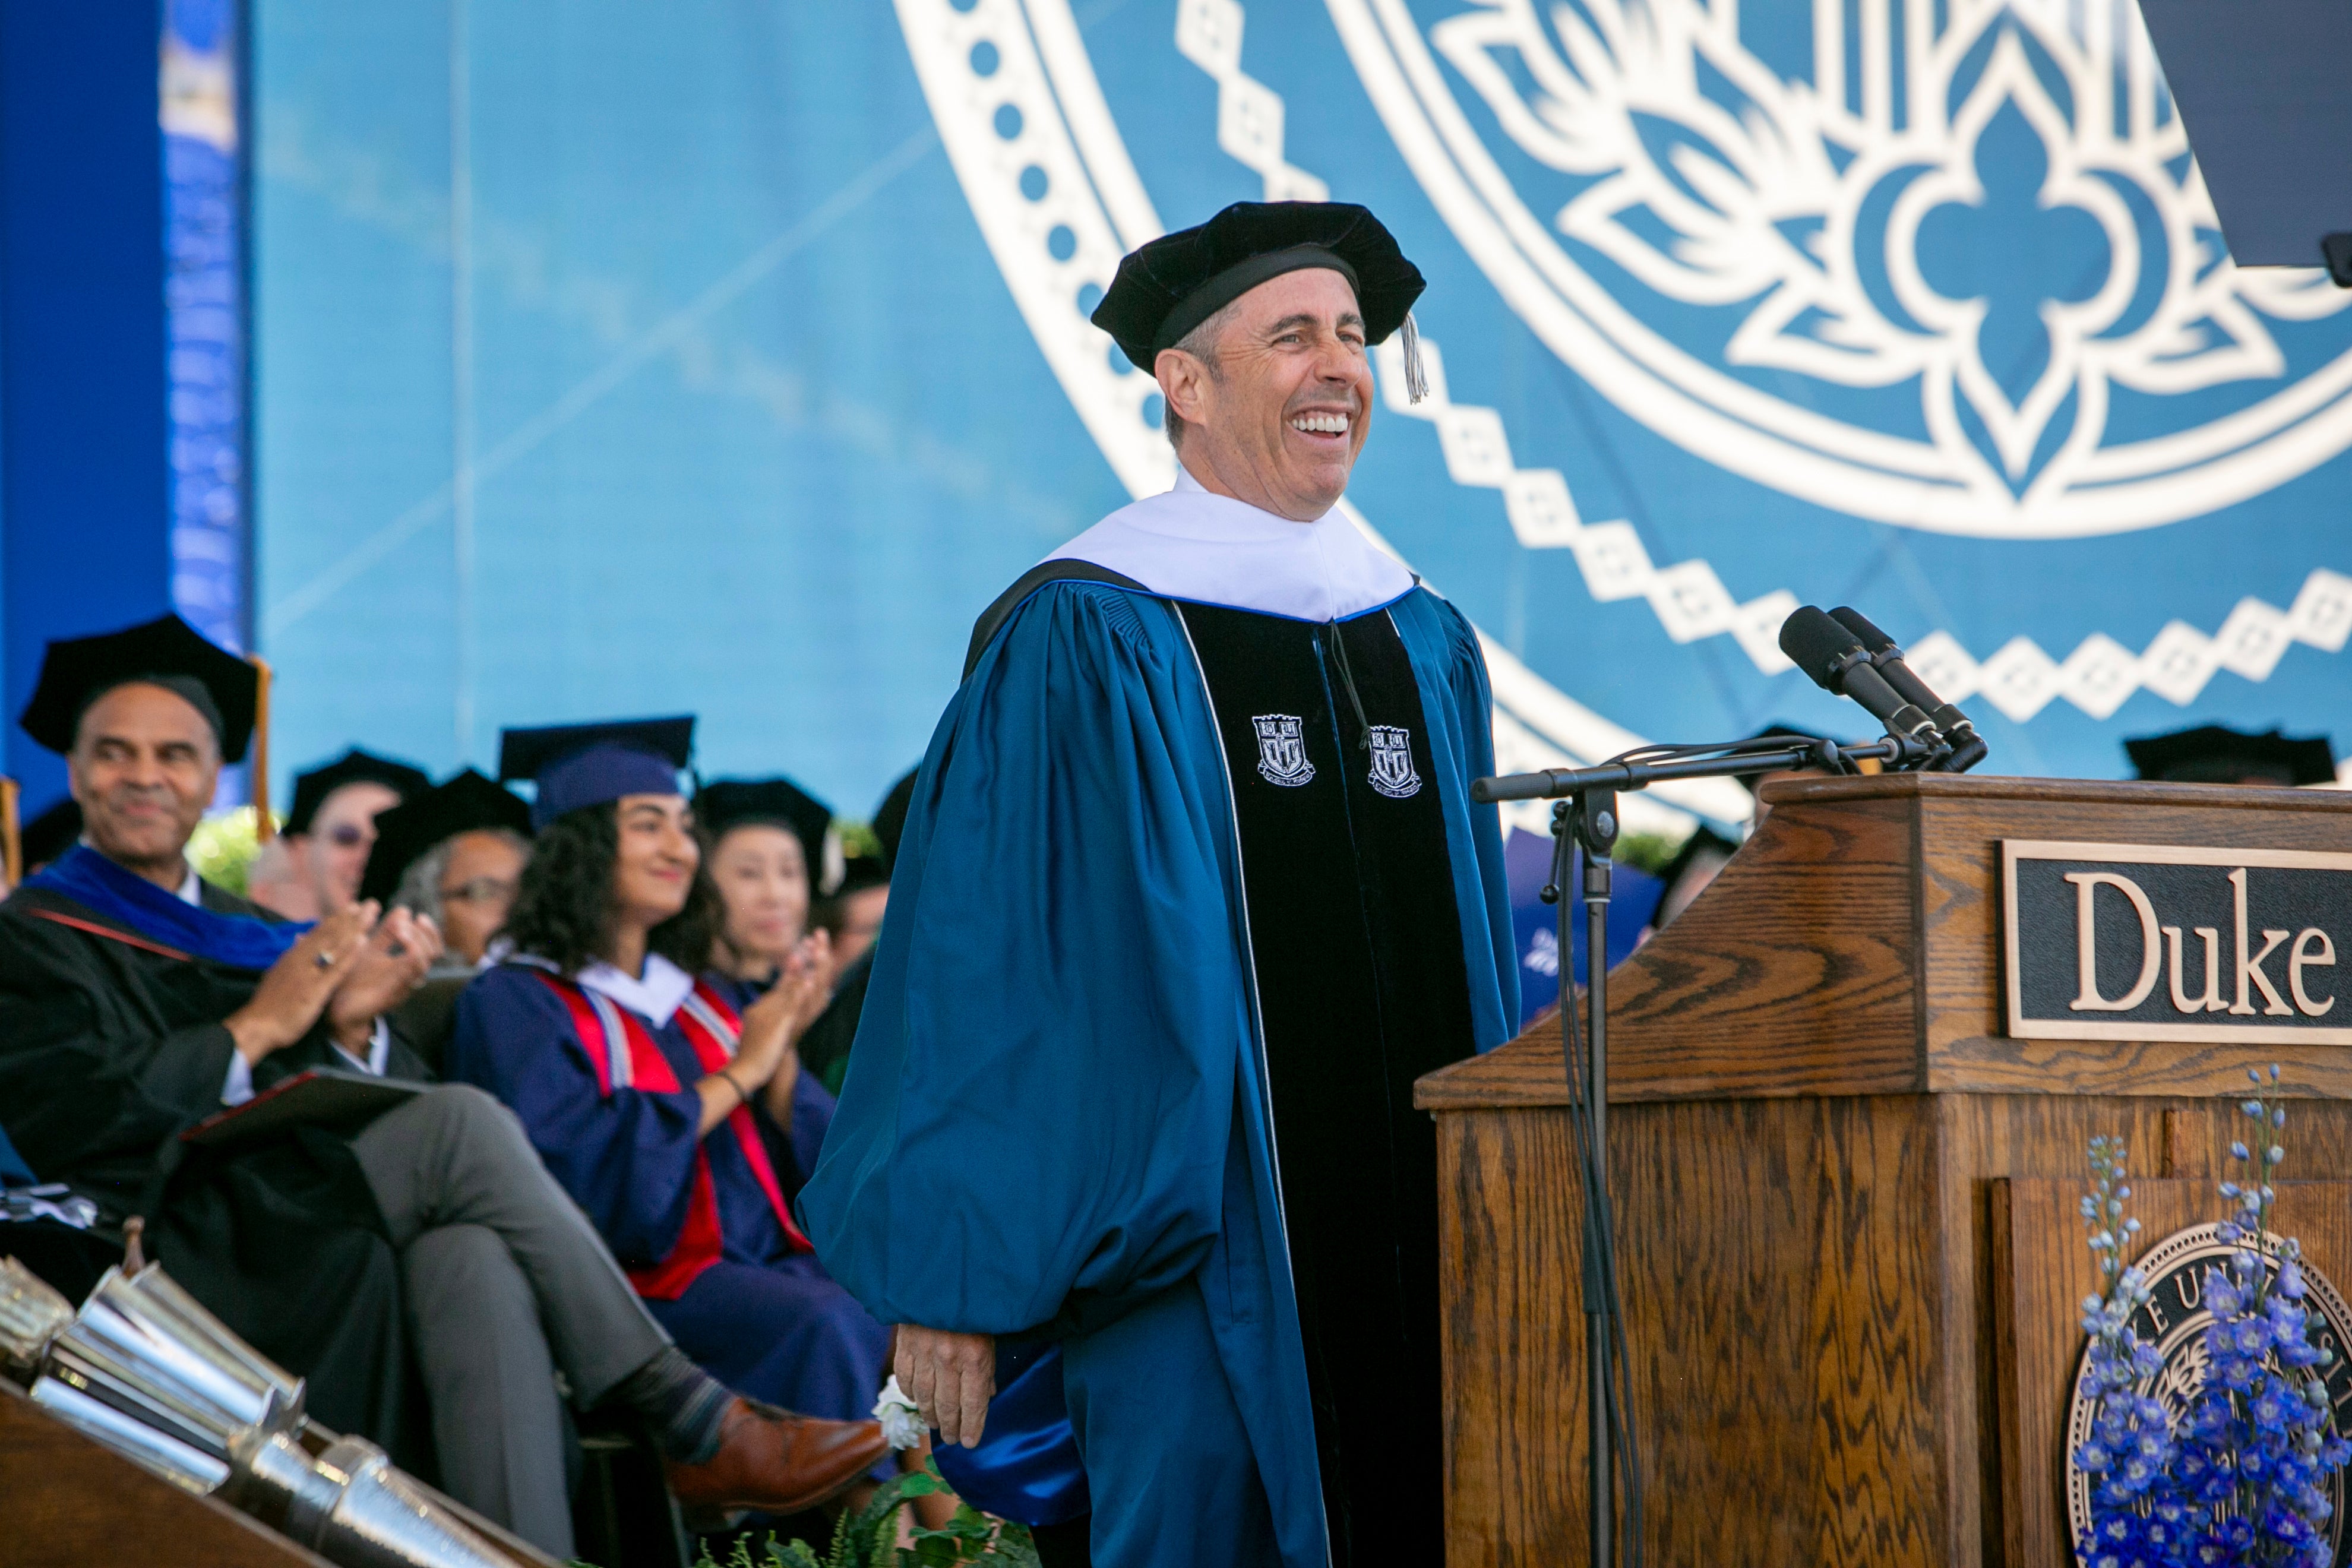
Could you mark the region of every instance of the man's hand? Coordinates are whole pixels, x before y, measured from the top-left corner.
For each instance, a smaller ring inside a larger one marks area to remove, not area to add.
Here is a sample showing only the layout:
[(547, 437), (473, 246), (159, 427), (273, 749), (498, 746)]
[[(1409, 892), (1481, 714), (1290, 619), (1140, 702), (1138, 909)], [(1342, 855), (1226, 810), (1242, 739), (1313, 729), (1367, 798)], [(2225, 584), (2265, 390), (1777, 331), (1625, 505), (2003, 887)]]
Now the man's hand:
[(373, 901), (354, 906), (319, 923), (294, 944), (263, 976), (247, 1003), (225, 1020), (237, 1051), (250, 1065), (301, 1039), (317, 1022), (331, 997), (362, 960), (378, 907)]
[(325, 1009), (337, 1044), (355, 1057), (363, 1053), (376, 1016), (400, 1005), (416, 987), (443, 950), (440, 936), (433, 921), (402, 908), (383, 918)]
[(905, 1391), (915, 1399), (927, 1422), (940, 1432), (942, 1440), (973, 1447), (980, 1443), (994, 1386), (994, 1343), (992, 1336), (943, 1331), (903, 1323), (895, 1331), (894, 1368)]

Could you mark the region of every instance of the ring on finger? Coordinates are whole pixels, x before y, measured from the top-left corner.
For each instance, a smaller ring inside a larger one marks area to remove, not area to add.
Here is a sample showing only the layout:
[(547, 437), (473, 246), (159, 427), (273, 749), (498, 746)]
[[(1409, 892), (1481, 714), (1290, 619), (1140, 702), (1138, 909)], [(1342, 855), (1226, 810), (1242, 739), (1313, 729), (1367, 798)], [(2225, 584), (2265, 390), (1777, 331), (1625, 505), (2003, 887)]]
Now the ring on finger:
[(333, 953), (323, 949), (315, 953), (313, 962), (316, 967), (321, 970), (332, 969), (338, 960)]

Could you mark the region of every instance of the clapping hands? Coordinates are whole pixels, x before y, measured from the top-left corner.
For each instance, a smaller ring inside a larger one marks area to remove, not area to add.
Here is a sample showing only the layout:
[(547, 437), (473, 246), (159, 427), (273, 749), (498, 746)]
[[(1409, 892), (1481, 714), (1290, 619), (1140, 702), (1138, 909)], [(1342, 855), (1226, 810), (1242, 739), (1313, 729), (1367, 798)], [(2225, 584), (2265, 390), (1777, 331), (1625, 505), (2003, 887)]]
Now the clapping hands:
[(251, 1064), (299, 1041), (325, 1015), (339, 1044), (353, 1053), (363, 1047), (377, 1016), (406, 998), (441, 952), (440, 935), (432, 921), (402, 909), (379, 921), (380, 905), (369, 900), (320, 921), (266, 972), (248, 1002), (225, 1021), (239, 1053)]
[(338, 1044), (352, 1051), (363, 1044), (378, 1016), (395, 1007), (415, 990), (444, 949), (434, 921), (404, 908), (394, 910), (376, 922), (354, 963), (325, 1008)]
[(744, 1010), (736, 1057), (730, 1071), (749, 1089), (765, 1089), (772, 1115), (788, 1121), (793, 1089), (800, 1071), (795, 1042), (829, 1001), (833, 969), (829, 934), (820, 931), (804, 939), (795, 949), (772, 988)]

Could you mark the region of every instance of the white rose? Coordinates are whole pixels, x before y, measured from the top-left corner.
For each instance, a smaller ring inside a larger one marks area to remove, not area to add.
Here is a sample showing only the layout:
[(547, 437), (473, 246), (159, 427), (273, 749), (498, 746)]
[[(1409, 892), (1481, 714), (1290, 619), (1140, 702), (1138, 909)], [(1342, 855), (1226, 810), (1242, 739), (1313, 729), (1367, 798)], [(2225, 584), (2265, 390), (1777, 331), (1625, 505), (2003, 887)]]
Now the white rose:
[(919, 1447), (927, 1435), (927, 1426), (914, 1401), (903, 1390), (894, 1373), (889, 1377), (871, 1415), (881, 1423), (886, 1439), (894, 1451)]

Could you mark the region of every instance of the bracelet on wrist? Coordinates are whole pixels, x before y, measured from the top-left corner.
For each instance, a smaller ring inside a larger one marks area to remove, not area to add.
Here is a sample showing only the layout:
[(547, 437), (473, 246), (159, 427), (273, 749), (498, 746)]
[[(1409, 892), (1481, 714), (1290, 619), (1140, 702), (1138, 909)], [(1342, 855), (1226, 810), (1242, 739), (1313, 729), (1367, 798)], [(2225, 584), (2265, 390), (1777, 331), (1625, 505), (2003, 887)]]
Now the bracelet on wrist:
[(730, 1072), (725, 1069), (719, 1069), (712, 1075), (722, 1079), (738, 1096), (739, 1107), (749, 1107), (749, 1093)]

